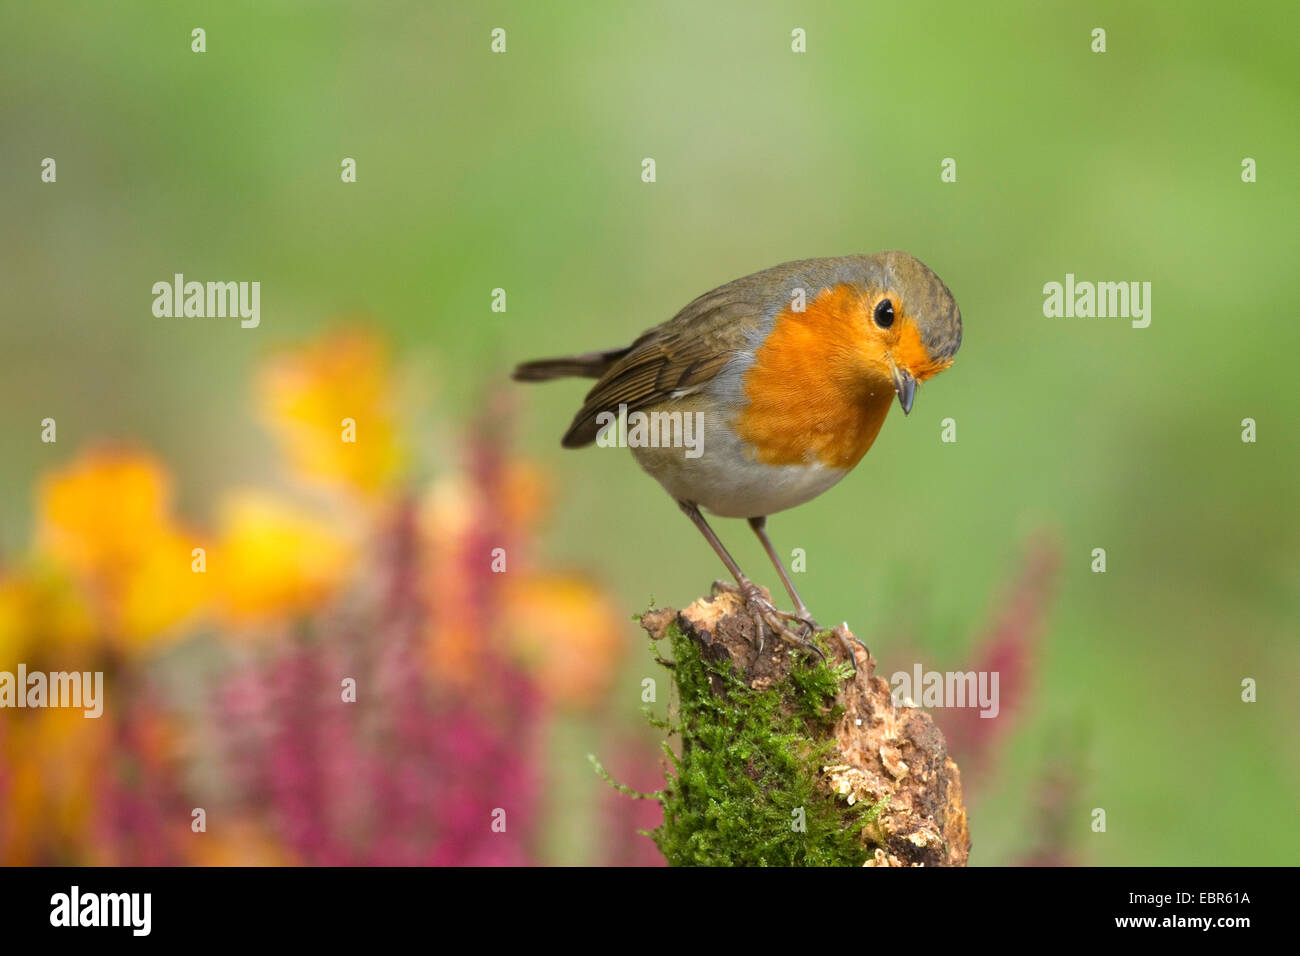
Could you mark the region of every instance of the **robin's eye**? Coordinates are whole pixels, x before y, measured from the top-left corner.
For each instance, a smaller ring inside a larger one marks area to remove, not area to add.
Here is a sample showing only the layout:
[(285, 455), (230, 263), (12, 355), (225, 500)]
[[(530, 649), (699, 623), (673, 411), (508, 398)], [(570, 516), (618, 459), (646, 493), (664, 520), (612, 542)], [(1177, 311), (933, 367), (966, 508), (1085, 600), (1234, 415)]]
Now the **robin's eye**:
[(887, 299), (883, 299), (875, 306), (874, 313), (874, 321), (881, 328), (888, 328), (894, 323), (894, 309), (891, 300)]

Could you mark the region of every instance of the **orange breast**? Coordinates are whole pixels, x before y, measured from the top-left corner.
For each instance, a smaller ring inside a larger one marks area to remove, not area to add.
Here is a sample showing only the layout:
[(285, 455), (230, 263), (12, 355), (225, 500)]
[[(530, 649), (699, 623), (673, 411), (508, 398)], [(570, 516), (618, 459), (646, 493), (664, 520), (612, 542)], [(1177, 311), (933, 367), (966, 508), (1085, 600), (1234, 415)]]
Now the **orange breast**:
[(894, 397), (892, 383), (871, 368), (868, 349), (872, 348), (863, 326), (865, 305), (862, 291), (851, 286), (841, 285), (824, 291), (799, 314), (788, 309), (777, 315), (772, 331), (755, 353), (755, 361), (743, 379), (743, 392), (749, 403), (734, 422), (738, 432), (754, 449), (758, 460), (767, 464), (783, 465), (818, 462), (829, 467), (851, 468), (863, 457), (879, 433)]

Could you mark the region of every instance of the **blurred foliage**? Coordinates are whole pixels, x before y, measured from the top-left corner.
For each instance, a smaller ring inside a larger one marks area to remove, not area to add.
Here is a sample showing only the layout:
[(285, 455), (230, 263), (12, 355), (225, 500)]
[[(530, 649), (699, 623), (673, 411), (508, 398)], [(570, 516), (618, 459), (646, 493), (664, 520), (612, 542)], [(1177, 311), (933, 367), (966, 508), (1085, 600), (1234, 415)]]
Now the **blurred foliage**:
[[(490, 425), (470, 429), (457, 457), (425, 488), (390, 477), (388, 463), (409, 450), (391, 389), (396, 375), (376, 335), (352, 328), (327, 333), (267, 361), (263, 411), (290, 464), (283, 477), (294, 490), (239, 489), (225, 496), (214, 529), (183, 529), (173, 514), (170, 473), (157, 457), (126, 446), (94, 446), (40, 479), (35, 537), (26, 553), (0, 565), (0, 670), (101, 671), (105, 681), (101, 717), (84, 717), (81, 709), (4, 709), (0, 723), (0, 860), (8, 864), (91, 863), (523, 864), (545, 861), (540, 796), (553, 768), (540, 731), (564, 711), (590, 716), (603, 705), (622, 649), (614, 603), (584, 574), (536, 568), (529, 546), (544, 509), (540, 473), (505, 452), (508, 413), (499, 401)], [(600, 834), (602, 853), (632, 859), (645, 839), (623, 826)], [(356, 442), (342, 441), (340, 409), (357, 413)], [(203, 808), (207, 830), (191, 831), (193, 809)], [(350, 370), (342, 388), (335, 378), (338, 367)]]

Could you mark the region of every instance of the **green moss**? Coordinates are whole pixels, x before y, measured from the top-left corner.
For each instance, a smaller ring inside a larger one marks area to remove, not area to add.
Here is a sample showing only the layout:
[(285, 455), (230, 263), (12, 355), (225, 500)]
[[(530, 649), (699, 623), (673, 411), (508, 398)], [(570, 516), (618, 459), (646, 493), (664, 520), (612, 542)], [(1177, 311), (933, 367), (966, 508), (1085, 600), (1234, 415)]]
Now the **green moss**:
[[(833, 759), (832, 728), (843, 710), (835, 702), (836, 690), (846, 671), (817, 659), (797, 662), (784, 685), (757, 692), (742, 682), (727, 664), (704, 661), (696, 644), (673, 623), (668, 634), (674, 657), (673, 674), (679, 697), (678, 715), (669, 730), (680, 734), (680, 755), (664, 743), (675, 770), (662, 791), (653, 795), (664, 807), (664, 823), (650, 834), (671, 865), (756, 865), (807, 866), (861, 865), (868, 855), (859, 834), (879, 811), (861, 804), (853, 806), (818, 786), (820, 768)], [(710, 674), (721, 682), (722, 694), (711, 690)]]

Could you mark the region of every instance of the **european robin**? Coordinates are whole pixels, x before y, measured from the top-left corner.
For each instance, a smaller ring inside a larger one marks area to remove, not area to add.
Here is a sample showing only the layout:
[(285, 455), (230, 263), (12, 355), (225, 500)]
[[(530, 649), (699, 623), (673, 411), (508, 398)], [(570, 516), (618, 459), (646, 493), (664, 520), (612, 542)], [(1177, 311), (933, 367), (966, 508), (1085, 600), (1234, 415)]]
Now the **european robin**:
[[(563, 438), (563, 447), (575, 448), (606, 440), (620, 410), (661, 424), (626, 440), (641, 466), (663, 486), (704, 535), (733, 576), (744, 599), (779, 636), (801, 643), (818, 628), (765, 532), (766, 516), (811, 500), (841, 480), (870, 449), (896, 396), (905, 415), (912, 409), (917, 384), (950, 367), (961, 341), (961, 315), (951, 292), (933, 271), (908, 253), (889, 251), (876, 254), (789, 262), (727, 283), (697, 298), (668, 321), (643, 333), (629, 347), (520, 364), (513, 377), (524, 382), (575, 376), (597, 379)], [(747, 518), (776, 569), (797, 611), (779, 612), (733, 560), (702, 514), (702, 508), (717, 516)], [(786, 625), (799, 621), (799, 634)]]

